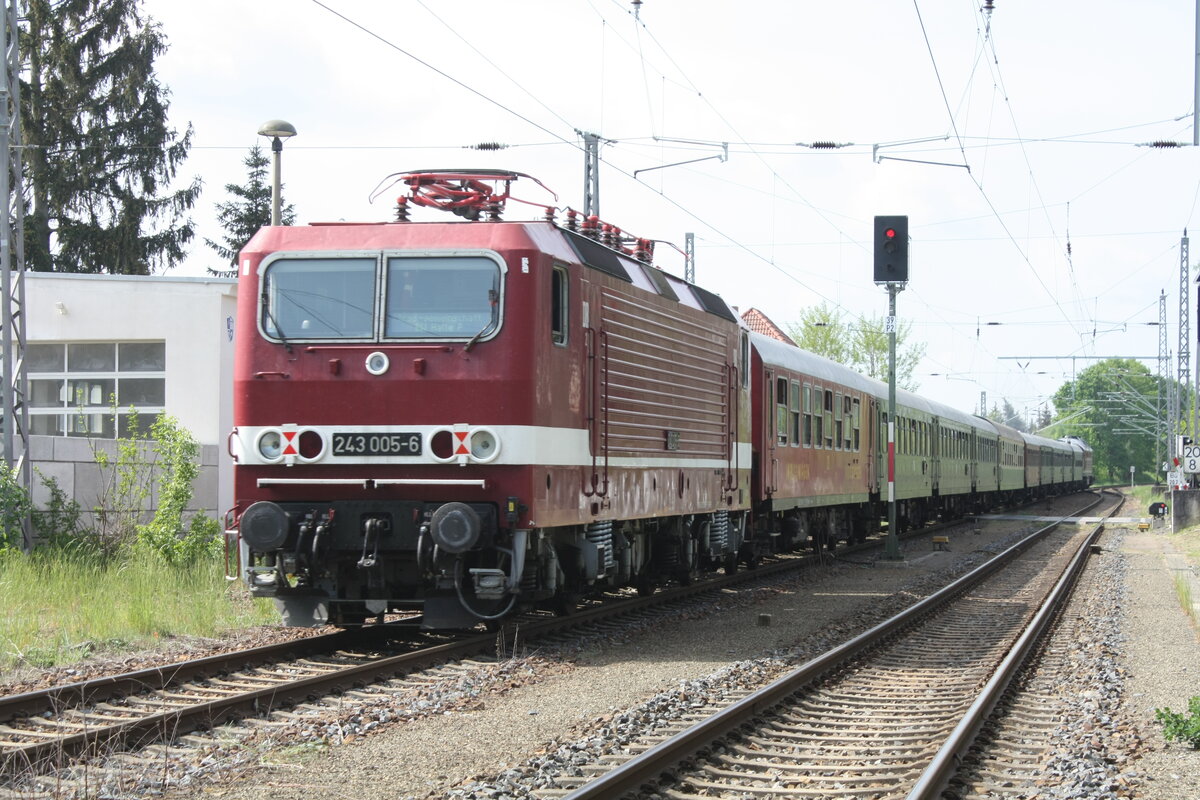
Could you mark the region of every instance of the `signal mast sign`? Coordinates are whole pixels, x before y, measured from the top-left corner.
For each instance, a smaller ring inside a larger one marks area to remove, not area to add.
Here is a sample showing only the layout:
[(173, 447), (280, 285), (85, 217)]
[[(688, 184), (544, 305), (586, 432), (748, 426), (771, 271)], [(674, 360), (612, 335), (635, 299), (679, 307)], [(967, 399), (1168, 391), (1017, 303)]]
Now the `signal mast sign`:
[(1180, 451), (1180, 471), (1187, 473), (1200, 473), (1200, 445), (1184, 445)]

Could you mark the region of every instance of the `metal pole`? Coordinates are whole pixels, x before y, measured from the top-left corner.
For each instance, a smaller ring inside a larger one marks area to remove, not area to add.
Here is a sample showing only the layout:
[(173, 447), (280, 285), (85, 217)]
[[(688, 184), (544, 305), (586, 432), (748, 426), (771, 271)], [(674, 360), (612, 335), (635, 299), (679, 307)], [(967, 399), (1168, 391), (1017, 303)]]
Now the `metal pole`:
[(599, 157), (600, 135), (578, 131), (583, 137), (585, 145), (584, 149), (585, 157), (584, 184), (584, 217), (600, 215)]
[(888, 560), (902, 560), (899, 547), (895, 485), (895, 437), (896, 395), (896, 297), (898, 289), (897, 283), (888, 283), (889, 301), (889, 318), (888, 322), (889, 336), (888, 385), (888, 448), (887, 452), (888, 494), (888, 531), (883, 559)]
[[(28, 493), (32, 486), (32, 469), (29, 446), (29, 422), (25, 360), (26, 340), (23, 228), (24, 205), (22, 188), (21, 137), (19, 89), (20, 55), (19, 50), (19, 3), (15, 0), (4, 3), (4, 30), (2, 35), (5, 77), (0, 88), (0, 154), (4, 162), (0, 170), (0, 201), (3, 205), (3, 216), (0, 220), (0, 302), (4, 303), (0, 329), (0, 425), (3, 429), (3, 462), (15, 471), (18, 482)], [(22, 521), (22, 548), (28, 552), (34, 546), (31, 519), (27, 515)]]
[(273, 153), (273, 163), (272, 203), (271, 222), (272, 226), (279, 226), (281, 222), (281, 162), (282, 142), (279, 136), (275, 136), (272, 140), (271, 148)]

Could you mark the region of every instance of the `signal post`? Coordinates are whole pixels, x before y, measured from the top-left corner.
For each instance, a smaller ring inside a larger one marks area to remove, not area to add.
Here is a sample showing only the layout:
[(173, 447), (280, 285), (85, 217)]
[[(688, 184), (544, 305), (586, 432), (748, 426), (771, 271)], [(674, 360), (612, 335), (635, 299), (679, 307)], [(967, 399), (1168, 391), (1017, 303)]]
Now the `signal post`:
[(883, 559), (891, 561), (903, 560), (899, 547), (895, 485), (896, 345), (896, 294), (905, 288), (908, 278), (908, 216), (875, 216), (874, 221), (874, 281), (877, 285), (886, 284), (889, 296), (889, 314), (885, 322), (889, 343), (888, 380), (887, 471), (888, 510), (888, 531)]

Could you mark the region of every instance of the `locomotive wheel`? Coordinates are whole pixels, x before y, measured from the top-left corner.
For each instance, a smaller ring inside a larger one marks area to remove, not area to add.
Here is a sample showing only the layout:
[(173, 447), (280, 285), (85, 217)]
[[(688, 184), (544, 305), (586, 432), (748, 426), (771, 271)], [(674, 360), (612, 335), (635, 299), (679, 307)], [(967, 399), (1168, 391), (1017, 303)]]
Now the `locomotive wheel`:
[(727, 553), (724, 558), (723, 570), (726, 575), (734, 575), (737, 571), (738, 559), (736, 553)]
[(653, 595), (655, 591), (655, 586), (653, 582), (649, 577), (642, 576), (635, 579), (634, 584), (638, 596), (645, 597)]

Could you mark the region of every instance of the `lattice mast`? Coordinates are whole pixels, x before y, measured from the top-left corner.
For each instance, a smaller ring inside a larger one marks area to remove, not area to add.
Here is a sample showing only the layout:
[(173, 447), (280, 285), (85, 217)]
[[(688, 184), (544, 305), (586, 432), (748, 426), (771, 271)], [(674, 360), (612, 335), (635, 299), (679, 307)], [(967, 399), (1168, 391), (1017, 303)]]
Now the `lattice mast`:
[(579, 132), (583, 137), (585, 145), (584, 152), (585, 157), (584, 176), (584, 207), (583, 211), (585, 218), (600, 215), (599, 169), (599, 158), (600, 136), (596, 134)]
[[(1161, 463), (1165, 454), (1168, 459), (1170, 458), (1168, 410), (1170, 399), (1170, 359), (1167, 329), (1167, 306), (1165, 290), (1160, 290), (1158, 329), (1159, 333), (1158, 350), (1158, 386), (1156, 406), (1157, 412), (1156, 416), (1157, 426), (1155, 463)], [(1173, 468), (1173, 464), (1167, 464), (1168, 468)]]
[[(7, 0), (5, 4), (5, 21), (3, 33), (4, 81), (0, 88), (0, 150), (6, 162), (0, 173), (0, 196), (6, 204), (6, 213), (0, 215), (0, 294), (4, 300), (0, 334), (0, 374), (3, 378), (3, 394), (0, 421), (3, 426), (3, 456), (5, 464), (15, 470), (18, 482), (28, 491), (31, 487), (31, 466), (29, 460), (25, 356), (26, 344), (23, 227), (21, 144), (19, 93), (20, 56), (19, 51), (19, 0)], [(23, 521), (23, 546), (27, 551), (32, 545), (32, 529), (28, 518)]]
[(1176, 438), (1179, 434), (1188, 435), (1187, 410), (1184, 405), (1185, 393), (1191, 385), (1190, 360), (1190, 288), (1191, 282), (1189, 272), (1189, 241), (1186, 228), (1181, 239), (1180, 258), (1179, 328), (1177, 358), (1177, 385), (1171, 388), (1175, 397), (1173, 421), (1170, 444), (1170, 454), (1173, 459), (1180, 454), (1176, 450)]

